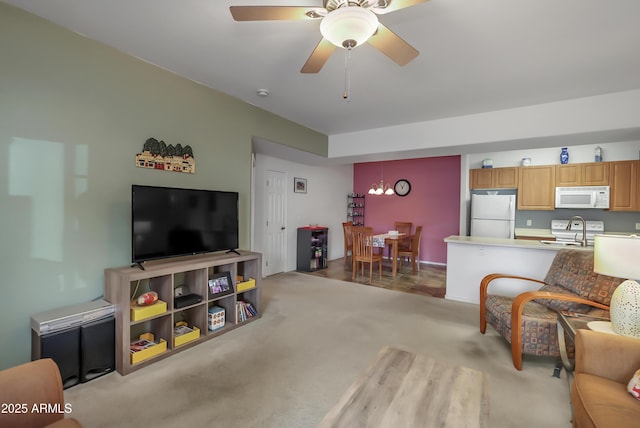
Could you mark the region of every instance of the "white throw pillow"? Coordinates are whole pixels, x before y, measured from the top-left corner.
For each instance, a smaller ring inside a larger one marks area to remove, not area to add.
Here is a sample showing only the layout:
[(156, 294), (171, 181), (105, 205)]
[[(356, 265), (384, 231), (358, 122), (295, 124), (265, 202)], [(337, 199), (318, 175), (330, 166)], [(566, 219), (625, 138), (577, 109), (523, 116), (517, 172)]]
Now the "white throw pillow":
[(630, 394), (635, 398), (639, 400), (640, 400), (640, 370), (637, 370), (632, 378), (629, 382), (627, 386), (627, 389)]

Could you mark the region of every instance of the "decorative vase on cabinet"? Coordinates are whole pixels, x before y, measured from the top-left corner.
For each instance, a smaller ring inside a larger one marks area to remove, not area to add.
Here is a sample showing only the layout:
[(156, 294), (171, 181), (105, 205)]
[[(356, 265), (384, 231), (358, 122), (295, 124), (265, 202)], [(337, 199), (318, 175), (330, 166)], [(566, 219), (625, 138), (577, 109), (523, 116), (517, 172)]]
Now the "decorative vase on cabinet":
[(561, 149), (560, 160), (561, 164), (568, 164), (569, 158), (568, 148), (566, 147), (565, 147)]
[(595, 163), (596, 162), (602, 162), (603, 158), (602, 157), (602, 150), (600, 146), (597, 146), (594, 150)]

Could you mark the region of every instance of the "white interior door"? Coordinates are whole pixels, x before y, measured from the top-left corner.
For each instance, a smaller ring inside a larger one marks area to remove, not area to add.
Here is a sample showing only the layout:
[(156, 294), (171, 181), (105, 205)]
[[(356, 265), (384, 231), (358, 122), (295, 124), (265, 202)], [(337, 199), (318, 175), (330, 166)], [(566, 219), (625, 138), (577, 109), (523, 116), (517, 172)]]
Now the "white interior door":
[(286, 189), (285, 191), (286, 179), (286, 174), (279, 171), (268, 170), (266, 173), (266, 186), (265, 193), (266, 197), (265, 216), (265, 225), (264, 254), (265, 276), (271, 275), (285, 271), (286, 257), (285, 238), (286, 234), (285, 201)]

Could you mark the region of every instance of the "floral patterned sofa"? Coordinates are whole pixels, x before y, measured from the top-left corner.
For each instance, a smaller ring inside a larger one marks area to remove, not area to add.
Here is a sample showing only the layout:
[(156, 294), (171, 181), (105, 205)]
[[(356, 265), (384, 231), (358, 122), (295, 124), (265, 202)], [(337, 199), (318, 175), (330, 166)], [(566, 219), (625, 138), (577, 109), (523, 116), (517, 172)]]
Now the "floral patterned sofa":
[[(542, 356), (560, 356), (557, 332), (557, 312), (563, 310), (602, 316), (603, 311), (608, 311), (611, 297), (615, 289), (624, 279), (597, 274), (593, 270), (593, 251), (586, 249), (561, 249), (557, 253), (543, 281), (509, 274), (491, 274), (484, 277), (480, 285), (480, 332), (485, 334), (487, 322), (494, 327), (511, 345), (513, 363), (516, 369), (522, 370), (522, 354)], [(508, 278), (539, 283), (541, 287), (536, 291), (525, 292), (513, 297), (489, 294), (491, 282), (500, 278)]]

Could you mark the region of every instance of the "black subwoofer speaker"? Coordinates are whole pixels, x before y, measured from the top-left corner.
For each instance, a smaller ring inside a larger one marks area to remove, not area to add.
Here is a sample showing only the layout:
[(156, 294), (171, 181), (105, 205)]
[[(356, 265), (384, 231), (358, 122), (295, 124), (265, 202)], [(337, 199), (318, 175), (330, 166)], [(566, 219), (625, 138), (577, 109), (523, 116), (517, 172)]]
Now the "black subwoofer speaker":
[(86, 382), (110, 372), (115, 369), (115, 319), (112, 317), (80, 326), (80, 382)]
[(45, 335), (39, 336), (32, 331), (32, 335), (35, 335), (36, 346), (32, 348), (32, 356), (34, 359), (45, 358), (50, 358), (54, 360), (59, 367), (64, 389), (79, 383), (80, 377), (80, 327), (75, 327), (65, 330)]

